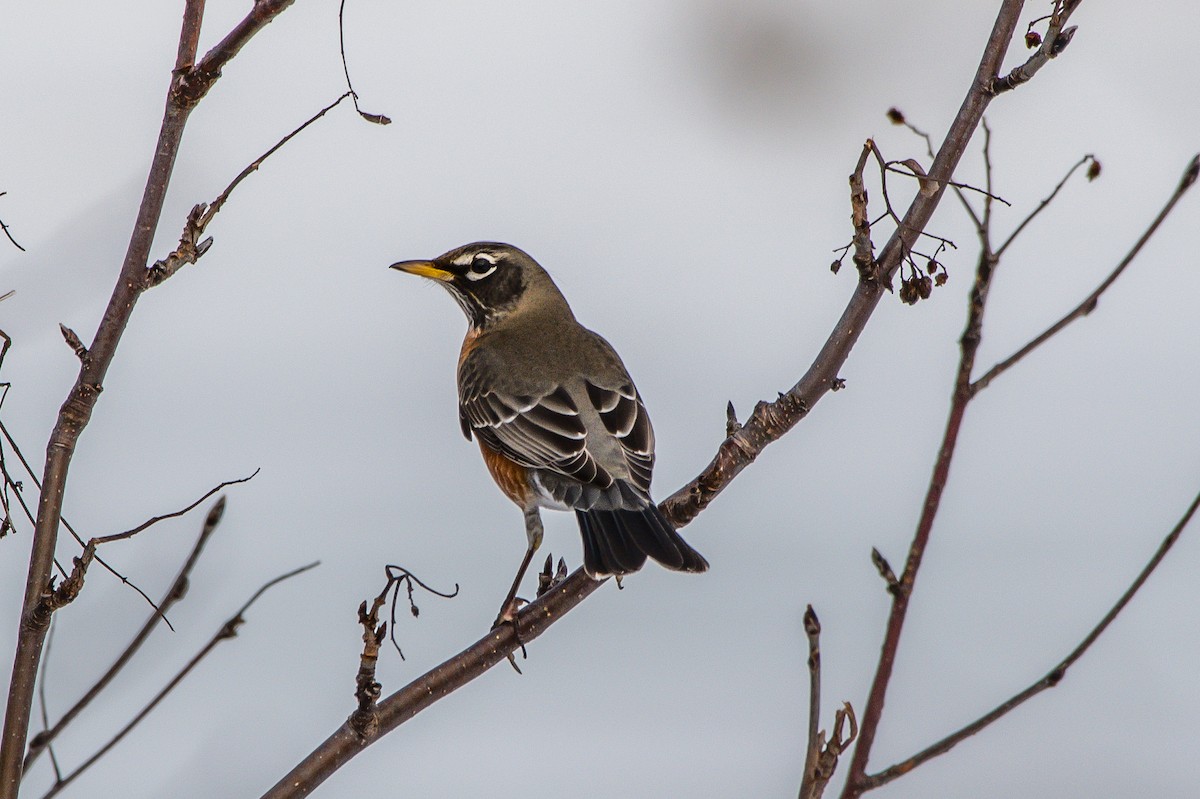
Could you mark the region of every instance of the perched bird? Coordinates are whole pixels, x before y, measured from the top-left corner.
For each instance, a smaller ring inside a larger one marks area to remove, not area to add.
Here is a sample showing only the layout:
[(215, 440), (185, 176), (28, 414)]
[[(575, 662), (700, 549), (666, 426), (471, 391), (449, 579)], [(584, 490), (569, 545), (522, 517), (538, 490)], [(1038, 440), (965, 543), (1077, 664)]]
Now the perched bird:
[(651, 499), (650, 486), (654, 457), (654, 435), (647, 412), (619, 356), (603, 338), (579, 324), (562, 294), (544, 269), (524, 251), (502, 243), (482, 242), (462, 246), (434, 259), (398, 262), (392, 268), (438, 281), (461, 306), (470, 323), (458, 360), (459, 419), (464, 436), (476, 439), (488, 469), (499, 488), (523, 510), (528, 547), (496, 623), (515, 619), (518, 587), (544, 535), (539, 509), (574, 510), (581, 528), (585, 571), (595, 579), (636, 572), (649, 556), (669, 569), (701, 573), (709, 567), (705, 559), (682, 539)]

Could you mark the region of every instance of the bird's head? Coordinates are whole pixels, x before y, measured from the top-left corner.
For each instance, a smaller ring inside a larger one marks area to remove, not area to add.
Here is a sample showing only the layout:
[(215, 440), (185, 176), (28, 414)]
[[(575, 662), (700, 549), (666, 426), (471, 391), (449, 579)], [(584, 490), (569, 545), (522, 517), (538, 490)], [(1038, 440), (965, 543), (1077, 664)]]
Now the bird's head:
[(409, 260), (392, 264), (391, 268), (434, 280), (447, 289), (463, 309), (473, 327), (481, 328), (520, 307), (543, 301), (561, 300), (561, 295), (541, 266), (525, 252), (511, 245), (493, 242), (477, 242), (459, 247), (431, 260)]

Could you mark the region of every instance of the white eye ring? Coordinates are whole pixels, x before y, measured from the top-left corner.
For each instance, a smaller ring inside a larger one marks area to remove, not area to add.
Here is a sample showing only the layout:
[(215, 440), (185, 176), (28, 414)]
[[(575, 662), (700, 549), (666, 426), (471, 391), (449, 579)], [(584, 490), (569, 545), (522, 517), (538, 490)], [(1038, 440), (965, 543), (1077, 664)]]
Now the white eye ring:
[(484, 253), (480, 253), (475, 255), (470, 264), (466, 273), (466, 277), (472, 281), (478, 281), (490, 275), (496, 270), (497, 266), (493, 256)]

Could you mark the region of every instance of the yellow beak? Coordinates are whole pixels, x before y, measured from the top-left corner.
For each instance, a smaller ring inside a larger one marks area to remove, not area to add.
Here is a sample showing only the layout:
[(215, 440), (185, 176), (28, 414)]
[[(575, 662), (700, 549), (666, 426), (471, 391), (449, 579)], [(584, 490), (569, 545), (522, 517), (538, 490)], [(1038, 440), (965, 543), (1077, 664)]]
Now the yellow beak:
[(426, 260), (410, 260), (392, 264), (390, 268), (395, 269), (411, 274), (445, 282), (451, 282), (454, 277), (453, 273), (437, 266), (434, 262)]

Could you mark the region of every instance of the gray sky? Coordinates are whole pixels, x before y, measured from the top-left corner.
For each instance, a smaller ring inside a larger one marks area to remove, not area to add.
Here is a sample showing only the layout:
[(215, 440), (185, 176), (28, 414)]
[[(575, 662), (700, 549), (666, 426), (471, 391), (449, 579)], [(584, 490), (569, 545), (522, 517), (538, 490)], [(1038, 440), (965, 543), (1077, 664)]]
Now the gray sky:
[[(376, 128), (341, 107), (282, 150), (240, 188), (209, 230), (216, 243), (204, 260), (142, 297), (72, 468), (66, 516), (86, 534), (108, 534), (188, 503), (220, 480), (263, 472), (229, 493), (229, 510), (172, 622), (58, 748), (65, 766), (80, 761), (147, 698), (263, 580), (316, 558), (324, 565), (265, 596), (236, 640), (226, 643), (149, 719), (66, 796), (253, 796), (268, 787), (350, 713), (359, 641), (355, 606), (380, 589), (383, 563), (402, 563), (436, 586), (462, 585), (457, 600), (420, 599), (422, 618), (399, 624), (407, 661), (385, 657), (379, 675), (389, 693), (485, 633), (523, 551), (521, 515), (490, 483), (476, 450), (457, 431), (453, 367), (465, 321), (443, 292), (385, 268), (477, 239), (507, 240), (529, 251), (554, 275), (581, 320), (615, 344), (647, 400), (659, 439), (655, 494), (664, 498), (707, 464), (723, 434), (725, 401), (746, 412), (796, 382), (853, 290), (853, 269), (830, 275), (831, 251), (850, 240), (846, 178), (867, 135), (891, 158), (924, 157), (924, 145), (883, 117), (892, 104), (938, 138), (962, 101), (997, 3), (678, 2), (349, 4), (345, 37), (361, 104), (396, 121)], [(846, 386), (758, 460), (684, 534), (713, 564), (703, 577), (652, 569), (601, 591), (531, 646), (523, 678), (500, 667), (366, 751), (318, 794), (352, 797), (384, 789), (428, 796), (792, 796), (798, 788), (808, 704), (801, 613), (812, 602), (823, 622), (825, 724), (843, 699), (862, 709), (886, 616), (888, 598), (867, 556), (874, 545), (901, 568), (945, 416), (975, 252), (960, 208), (948, 198), (929, 230), (954, 240), (947, 286), (913, 309), (887, 297), (845, 367)], [(1195, 240), (1198, 198), (1190, 195), (1095, 312), (992, 386), (972, 407), (911, 611), (872, 765), (881, 769), (967, 722), (1045, 673), (1080, 640), (1131, 580), (1200, 487)], [(28, 253), (0, 245), (0, 325), (16, 341), (0, 377), (15, 383), (2, 415), (35, 462), (78, 365), (56, 328), (61, 321), (90, 341), (123, 255), (154, 141), (176, 43), (180, 3), (10, 4), (0, 11), (0, 74), (4, 80), (0, 214)], [(1003, 235), (1088, 151), (1104, 162), (1101, 180), (1073, 182), (1000, 267), (979, 363), (999, 361), (1088, 293), (1144, 229), (1200, 145), (1194, 3), (1093, 3), (1076, 13), (1079, 32), (1065, 56), (991, 108), (996, 191), (1015, 205), (995, 221)], [(1199, 607), (1194, 580), (1200, 536), (1192, 529), (1136, 601), (1061, 685), (879, 795), (1000, 797), (1193, 796), (1200, 777)], [(243, 166), (343, 90), (334, 2), (303, 0), (263, 32), (231, 65), (189, 124), (153, 257), (169, 252), (191, 205), (212, 199)], [(133, 593), (96, 569), (80, 602), (60, 614), (49, 668), (50, 714), (61, 714), (122, 647), (147, 610)], [(163, 591), (199, 528), (199, 513), (103, 552), (152, 596)], [(0, 541), (0, 649), (10, 652), (31, 533)], [(581, 551), (573, 517), (548, 513), (545, 550), (577, 566)], [(245, 11), (245, 3), (210, 2), (201, 47), (211, 47)], [(957, 177), (982, 180), (977, 145)], [(50, 779), (44, 759), (30, 784)]]

